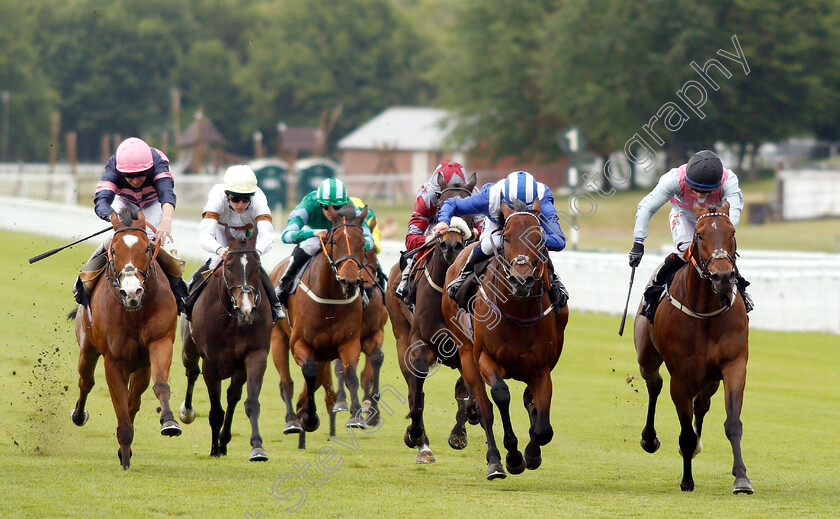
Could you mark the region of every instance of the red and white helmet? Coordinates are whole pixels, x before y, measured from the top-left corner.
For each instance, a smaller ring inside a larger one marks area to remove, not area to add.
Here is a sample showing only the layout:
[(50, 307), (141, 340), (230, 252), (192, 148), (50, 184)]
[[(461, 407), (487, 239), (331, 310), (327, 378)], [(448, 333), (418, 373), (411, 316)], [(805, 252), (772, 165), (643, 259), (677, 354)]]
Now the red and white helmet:
[(454, 162), (443, 162), (438, 165), (433, 174), (433, 178), (437, 178), (439, 173), (443, 174), (443, 179), (446, 185), (466, 185), (468, 182), (464, 167), (460, 163)]
[(148, 170), (154, 165), (151, 147), (141, 139), (135, 137), (131, 137), (123, 141), (117, 149), (116, 156), (116, 170), (122, 173), (136, 173)]

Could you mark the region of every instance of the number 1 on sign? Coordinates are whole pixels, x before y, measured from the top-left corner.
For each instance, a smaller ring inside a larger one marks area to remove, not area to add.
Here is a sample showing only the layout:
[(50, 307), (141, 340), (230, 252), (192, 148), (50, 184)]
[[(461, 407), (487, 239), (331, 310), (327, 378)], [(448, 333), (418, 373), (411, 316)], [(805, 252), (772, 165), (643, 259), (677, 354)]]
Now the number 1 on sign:
[(572, 128), (566, 132), (565, 136), (567, 137), (569, 144), (569, 152), (577, 152), (579, 147), (578, 132), (578, 128)]

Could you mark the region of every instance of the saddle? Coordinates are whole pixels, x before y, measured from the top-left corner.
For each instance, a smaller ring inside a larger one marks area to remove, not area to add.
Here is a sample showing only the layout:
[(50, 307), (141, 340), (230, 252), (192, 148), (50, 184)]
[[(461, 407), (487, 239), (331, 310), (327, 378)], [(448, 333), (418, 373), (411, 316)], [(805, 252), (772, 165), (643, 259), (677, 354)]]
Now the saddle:
[(307, 260), (298, 272), (291, 281), (288, 293), (290, 295), (295, 293), (301, 281), (304, 274), (308, 269), (311, 265), (313, 260), (317, 255), (322, 253), (319, 251)]

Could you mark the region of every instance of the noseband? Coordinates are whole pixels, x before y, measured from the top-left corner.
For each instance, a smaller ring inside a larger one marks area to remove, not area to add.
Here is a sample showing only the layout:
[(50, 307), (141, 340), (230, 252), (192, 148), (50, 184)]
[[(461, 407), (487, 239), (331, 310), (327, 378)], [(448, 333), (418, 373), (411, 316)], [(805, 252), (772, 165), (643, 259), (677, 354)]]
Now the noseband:
[[(254, 301), (254, 307), (258, 309), (261, 299), (259, 289), (249, 284), (230, 285), (226, 275), (226, 269), (222, 268), (222, 277), (231, 302), (234, 308), (238, 307), (236, 300), (232, 292), (235, 289), (240, 289), (240, 297), (246, 294), (250, 294)], [(249, 248), (247, 249), (228, 250), (227, 255), (229, 256), (233, 254), (258, 253), (257, 249)]]
[[(330, 252), (327, 251), (324, 237), (319, 240), (324, 254), (327, 260), (329, 265), (333, 272), (337, 281), (341, 282), (341, 274), (347, 261), (351, 261), (355, 263), (359, 272), (363, 267), (363, 262), (352, 254), (348, 254), (337, 259), (333, 260), (330, 253), (334, 249), (335, 243), (335, 231), (340, 228), (345, 227), (352, 227), (362, 230), (362, 226), (358, 224), (349, 223), (345, 222), (334, 226), (328, 233), (326, 237), (330, 244)], [(351, 251), (349, 237), (345, 231), (344, 236), (347, 243), (347, 251)], [(339, 266), (342, 262), (344, 265)]]
[[(145, 289), (146, 282), (149, 278), (150, 272), (154, 272), (153, 266), (162, 242), (158, 242), (153, 251), (151, 246), (147, 246), (147, 254), (149, 258), (146, 270), (138, 270), (134, 265), (128, 265), (119, 272), (116, 271), (116, 267), (114, 261), (114, 243), (116, 236), (120, 233), (130, 231), (138, 231), (146, 235), (146, 229), (138, 227), (126, 227), (114, 231), (107, 253), (107, 265), (106, 274), (110, 287), (118, 291), (110, 290), (116, 300), (127, 310), (132, 311), (139, 309), (145, 302), (150, 295)], [(128, 308), (117, 294), (122, 285), (122, 278), (126, 275), (131, 274), (137, 276), (138, 272), (141, 275), (141, 285), (144, 290), (143, 296), (137, 308)], [(157, 228), (148, 223), (146, 224), (154, 232)]]

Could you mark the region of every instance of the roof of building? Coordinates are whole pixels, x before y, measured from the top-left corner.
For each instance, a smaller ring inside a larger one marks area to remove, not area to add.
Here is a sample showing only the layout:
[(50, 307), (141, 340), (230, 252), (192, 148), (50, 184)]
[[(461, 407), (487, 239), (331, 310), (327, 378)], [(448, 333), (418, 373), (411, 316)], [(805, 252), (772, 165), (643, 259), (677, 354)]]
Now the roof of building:
[(396, 151), (439, 151), (447, 147), (446, 141), (455, 124), (453, 113), (446, 110), (426, 107), (392, 107), (385, 110), (366, 123), (344, 137), (338, 143), (338, 148), (344, 150), (350, 149), (375, 150), (386, 148)]
[(318, 138), (318, 128), (314, 127), (287, 127), (282, 134), (282, 146), (284, 150), (302, 152), (312, 152), (316, 146)]
[(182, 133), (175, 144), (179, 147), (187, 147), (194, 146), (200, 143), (213, 144), (219, 144), (224, 142), (224, 138), (214, 125), (210, 119), (206, 117), (202, 117), (194, 119), (184, 132)]

